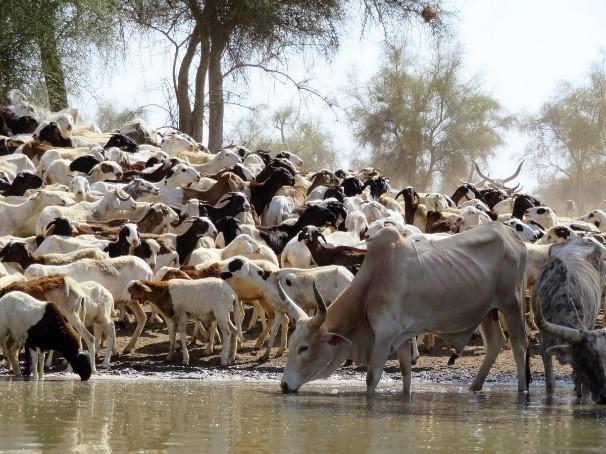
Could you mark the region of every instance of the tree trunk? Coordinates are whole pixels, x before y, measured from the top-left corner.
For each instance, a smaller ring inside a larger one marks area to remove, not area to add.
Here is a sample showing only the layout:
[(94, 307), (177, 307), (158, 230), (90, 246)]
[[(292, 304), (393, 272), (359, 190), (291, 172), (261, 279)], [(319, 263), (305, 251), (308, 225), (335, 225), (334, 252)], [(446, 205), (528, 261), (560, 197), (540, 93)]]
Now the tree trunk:
[(62, 65), (57, 45), (56, 34), (56, 28), (54, 20), (50, 20), (44, 31), (38, 37), (37, 42), (40, 49), (42, 71), (43, 73), (48, 94), (49, 103), (51, 111), (58, 111), (68, 107), (67, 93)]
[(210, 55), (210, 43), (208, 31), (204, 30), (201, 34), (201, 49), (200, 62), (197, 69), (195, 81), (195, 90), (194, 105), (191, 117), (190, 130), (191, 128), (191, 135), (197, 142), (201, 143), (203, 139), (205, 88), (206, 76), (208, 72)]
[(215, 152), (221, 149), (223, 141), (223, 121), (224, 109), (223, 86), (223, 78), (221, 66), (221, 60), (223, 51), (226, 43), (225, 40), (219, 37), (212, 37), (211, 41), (208, 72), (209, 74), (209, 131), (208, 148), (210, 152)]
[(192, 134), (191, 127), (191, 114), (192, 114), (189, 97), (189, 71), (199, 43), (199, 28), (196, 24), (192, 33), (185, 53), (180, 65), (177, 79), (176, 96), (179, 116), (178, 129), (190, 135)]

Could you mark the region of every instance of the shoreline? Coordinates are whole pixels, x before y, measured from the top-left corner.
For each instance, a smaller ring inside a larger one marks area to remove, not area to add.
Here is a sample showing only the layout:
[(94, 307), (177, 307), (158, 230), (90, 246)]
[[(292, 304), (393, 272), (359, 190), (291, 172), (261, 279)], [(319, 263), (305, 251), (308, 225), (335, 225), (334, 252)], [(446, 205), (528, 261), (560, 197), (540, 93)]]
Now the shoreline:
[[(279, 358), (272, 356), (264, 363), (258, 360), (261, 353), (254, 350), (255, 339), (259, 328), (245, 334), (245, 341), (239, 349), (235, 364), (225, 367), (220, 365), (220, 347), (216, 348), (213, 355), (206, 355), (206, 344), (199, 341), (188, 346), (190, 366), (181, 365), (181, 354), (179, 349), (170, 362), (165, 360), (168, 350), (168, 334), (165, 324), (155, 323), (144, 330), (134, 351), (125, 355), (112, 355), (110, 369), (97, 369), (97, 374), (91, 377), (130, 379), (190, 379), (260, 381), (278, 381), (281, 377), (288, 353)], [(446, 365), (452, 352), (438, 338), (431, 352), (421, 351), (421, 356), (412, 368), (412, 382), (420, 384), (454, 384), (464, 386), (470, 384), (484, 358), (484, 351), (480, 337), (473, 339), (453, 366)], [(486, 384), (517, 384), (516, 367), (510, 350), (504, 349), (497, 358), (486, 379)], [(365, 384), (366, 370), (365, 366), (350, 365), (337, 369), (332, 376), (322, 382), (351, 382)], [(534, 383), (544, 383), (543, 365), (536, 344), (531, 344), (531, 358), (530, 365)], [(391, 358), (385, 366), (381, 384), (401, 382), (398, 360)], [(121, 351), (125, 347), (134, 328), (132, 324), (118, 330), (116, 340), (117, 351)], [(569, 366), (563, 366), (554, 361), (554, 372), (557, 383), (571, 383)], [(56, 355), (52, 368), (46, 373), (57, 377), (66, 376), (62, 359)], [(3, 363), (0, 367), (0, 379), (13, 377)], [(277, 351), (277, 343), (271, 354)]]

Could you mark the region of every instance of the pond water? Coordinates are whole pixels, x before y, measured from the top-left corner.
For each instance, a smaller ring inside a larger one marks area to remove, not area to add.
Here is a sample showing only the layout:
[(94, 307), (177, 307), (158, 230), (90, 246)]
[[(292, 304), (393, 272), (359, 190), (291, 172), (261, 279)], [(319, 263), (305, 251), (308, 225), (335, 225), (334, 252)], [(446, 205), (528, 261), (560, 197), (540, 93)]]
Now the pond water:
[(456, 385), (414, 385), (412, 402), (403, 402), (397, 384), (384, 386), (374, 399), (368, 400), (361, 385), (348, 383), (328, 383), (305, 386), (299, 395), (281, 395), (277, 382), (187, 380), (95, 379), (85, 383), (49, 377), (45, 381), (37, 383), (7, 379), (0, 382), (0, 450), (105, 452), (132, 450), (207, 452), (339, 452), (420, 451), (427, 450), (456, 452), (473, 451), (501, 452), (558, 451), (599, 452), (606, 446), (606, 409), (589, 402), (579, 404), (573, 399), (571, 387), (559, 386), (553, 403), (546, 405), (541, 385), (533, 387), (529, 401), (519, 401), (514, 386), (491, 386), (481, 393), (470, 393), (465, 387)]

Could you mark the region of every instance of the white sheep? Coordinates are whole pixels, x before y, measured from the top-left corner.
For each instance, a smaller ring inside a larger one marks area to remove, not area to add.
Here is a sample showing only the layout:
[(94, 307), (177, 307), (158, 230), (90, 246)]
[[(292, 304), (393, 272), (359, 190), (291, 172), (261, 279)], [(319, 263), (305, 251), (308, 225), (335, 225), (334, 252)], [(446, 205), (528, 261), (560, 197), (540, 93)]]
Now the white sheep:
[(137, 206), (133, 199), (123, 191), (119, 189), (115, 190), (104, 195), (102, 199), (95, 202), (91, 202), (83, 201), (68, 207), (62, 206), (47, 206), (41, 212), (35, 224), (35, 230), (37, 234), (43, 234), (48, 224), (55, 219), (59, 217), (64, 217), (74, 221), (104, 220), (119, 211), (124, 210), (134, 210)]
[(193, 251), (188, 262), (189, 265), (199, 265), (213, 262), (239, 255), (247, 257), (251, 259), (263, 260), (267, 260), (278, 266), (278, 261), (276, 255), (268, 246), (260, 244), (247, 234), (239, 234), (232, 242), (222, 249), (216, 249), (199, 248)]
[[(77, 282), (95, 281), (106, 288), (112, 295), (116, 304), (124, 302), (125, 291), (128, 284), (131, 280), (150, 280), (153, 276), (152, 270), (147, 263), (138, 257), (130, 256), (122, 256), (101, 261), (85, 259), (66, 265), (43, 265), (35, 264), (28, 267), (24, 274), (27, 278), (54, 275), (68, 275)], [(137, 324), (135, 331), (123, 353), (128, 353), (134, 348), (135, 344), (145, 325), (147, 318), (141, 306), (135, 301), (129, 301), (125, 304), (133, 311)]]
[(14, 205), (8, 204), (0, 201), (0, 235), (14, 235), (24, 237), (35, 234), (35, 222), (45, 207), (64, 207), (72, 203), (67, 195), (43, 191), (37, 191), (34, 195), (25, 200), (22, 204)]
[[(186, 338), (186, 324), (190, 319), (216, 321), (223, 337), (223, 346), (221, 356), (221, 365), (228, 365), (234, 362), (237, 351), (237, 339), (242, 338), (241, 331), (241, 309), (237, 295), (229, 285), (221, 279), (212, 278), (194, 280), (176, 279), (161, 282), (136, 280), (128, 284), (127, 291), (133, 299), (149, 301), (161, 312), (167, 324), (169, 335), (169, 351), (167, 359), (171, 359), (175, 350), (176, 326), (179, 332), (182, 346), (182, 363), (188, 366), (189, 360)], [(235, 324), (231, 322), (230, 313), (233, 309)], [(215, 336), (210, 336), (211, 343)]]
[(12, 368), (16, 373), (20, 373), (19, 365), (16, 354), (19, 347), (25, 344), (27, 351), (26, 369), (31, 362), (34, 366), (33, 379), (43, 378), (43, 371), (44, 351), (55, 350), (61, 353), (67, 360), (75, 372), (79, 374), (82, 380), (88, 380), (92, 372), (90, 361), (88, 353), (80, 351), (79, 344), (76, 334), (54, 304), (41, 301), (23, 292), (16, 291), (7, 294), (0, 298), (0, 342), (3, 346), (4, 352)]

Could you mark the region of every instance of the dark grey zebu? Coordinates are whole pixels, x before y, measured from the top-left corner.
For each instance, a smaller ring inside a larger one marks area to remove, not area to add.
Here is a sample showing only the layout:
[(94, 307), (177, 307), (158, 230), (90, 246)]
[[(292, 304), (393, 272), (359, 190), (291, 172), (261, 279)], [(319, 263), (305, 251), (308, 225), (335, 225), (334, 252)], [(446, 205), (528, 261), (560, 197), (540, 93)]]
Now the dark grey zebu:
[(590, 390), (593, 400), (599, 403), (606, 403), (606, 330), (594, 330), (595, 325), (601, 302), (602, 289), (605, 281), (605, 270), (603, 248), (592, 241), (576, 238), (567, 242), (551, 246), (549, 257), (538, 277), (533, 290), (533, 306), (540, 331), (540, 346), (545, 372), (546, 389), (549, 395), (553, 392), (554, 382), (552, 363), (552, 354), (562, 363), (567, 363), (572, 366), (575, 385), (575, 393), (580, 397), (584, 391)]

